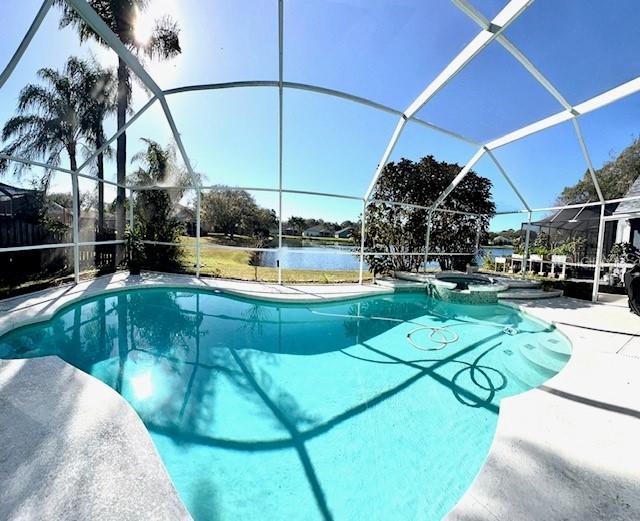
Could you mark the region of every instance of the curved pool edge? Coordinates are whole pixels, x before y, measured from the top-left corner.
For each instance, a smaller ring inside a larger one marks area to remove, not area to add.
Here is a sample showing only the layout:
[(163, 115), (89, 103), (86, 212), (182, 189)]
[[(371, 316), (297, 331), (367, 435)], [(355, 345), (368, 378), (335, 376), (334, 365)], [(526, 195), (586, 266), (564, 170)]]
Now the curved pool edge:
[[(493, 441), (484, 464), (470, 486), (447, 516), (447, 520), (475, 520), (555, 518), (560, 515), (567, 519), (585, 519), (586, 513), (572, 516), (572, 503), (557, 506), (555, 489), (562, 490), (562, 494), (580, 494), (575, 504), (586, 505), (595, 512), (608, 508), (602, 519), (615, 518), (618, 509), (627, 508), (623, 513), (640, 517), (640, 458), (635, 441), (640, 438), (639, 416), (620, 413), (620, 409), (634, 411), (640, 410), (640, 358), (620, 357), (606, 375), (610, 387), (600, 385), (595, 390), (585, 384), (602, 378), (602, 368), (612, 364), (612, 353), (594, 352), (588, 338), (580, 335), (570, 328), (540, 316), (533, 310), (519, 303), (502, 302), (545, 324), (551, 324), (572, 343), (572, 355), (564, 368), (540, 387), (503, 400)], [(0, 334), (25, 325), (48, 320), (66, 305), (101, 294), (141, 287), (171, 287), (188, 289), (219, 290), (232, 295), (276, 302), (327, 302), (394, 293), (393, 289), (377, 288), (355, 294), (357, 285), (342, 285), (347, 291), (319, 296), (269, 293), (267, 299), (255, 287), (269, 288), (271, 285), (211, 279), (216, 284), (203, 284), (202, 279), (180, 276), (154, 276), (149, 279), (110, 275), (108, 284), (95, 284), (96, 280), (69, 287), (52, 289), (12, 299), (11, 328), (5, 322), (8, 300), (0, 302), (0, 309), (5, 312), (0, 320)], [(583, 469), (587, 478), (580, 488), (562, 472), (566, 467), (574, 471), (576, 463), (589, 461), (607, 475), (616, 478), (591, 487), (595, 478), (592, 468)], [(631, 401), (629, 405), (615, 405), (613, 410), (601, 409), (589, 402), (604, 403), (596, 398), (586, 398), (587, 403), (577, 403), (570, 398), (591, 393), (597, 395), (603, 387), (617, 391), (604, 398), (611, 400)], [(606, 425), (623, 423), (614, 441), (602, 428), (593, 430), (593, 422), (602, 421)], [(539, 458), (534, 455), (525, 461), (522, 456), (523, 447), (529, 451), (554, 449), (556, 458)], [(620, 374), (628, 375), (622, 383), (632, 384), (633, 388), (621, 389)], [(250, 285), (254, 288), (230, 289), (228, 284)], [(540, 474), (533, 477), (527, 475), (527, 469), (536, 469)], [(579, 438), (583, 443), (577, 446), (572, 441)], [(545, 306), (552, 308), (556, 302), (547, 302)], [(603, 420), (595, 417), (603, 414), (607, 415)], [(636, 424), (627, 424), (630, 416)], [(614, 462), (603, 460), (603, 454)], [(126, 405), (140, 419), (126, 401)], [(603, 446), (610, 450), (600, 451)]]
[[(640, 435), (640, 358), (620, 356), (615, 352), (605, 352), (594, 349), (595, 338), (573, 327), (552, 320), (551, 325), (571, 342), (571, 355), (566, 365), (555, 375), (538, 387), (502, 400), (493, 440), (484, 463), (473, 482), (444, 519), (448, 521), (475, 521), (560, 519), (580, 521), (586, 519), (640, 519), (640, 452), (636, 449)], [(549, 324), (535, 309), (517, 302), (503, 302), (509, 306), (538, 321)]]
[(72, 366), (56, 356), (16, 360), (0, 360), (0, 422), (3, 438), (9, 437), (13, 442), (0, 444), (0, 458), (3, 462), (0, 473), (0, 518), (9, 520), (36, 519), (62, 519), (93, 520), (115, 518), (125, 520), (152, 519), (160, 521), (192, 520), (177, 492), (146, 428), (137, 414), (125, 399), (101, 381)]
[(220, 292), (232, 296), (272, 303), (289, 303), (308, 304), (324, 302), (341, 302), (369, 296), (375, 296), (395, 293), (393, 289), (374, 285), (345, 284), (309, 285), (282, 285), (220, 279), (206, 279), (185, 275), (145, 272), (141, 275), (132, 276), (124, 272), (119, 272), (114, 274), (101, 276), (89, 281), (50, 288), (0, 301), (0, 336), (20, 327), (48, 321), (58, 312), (68, 306), (99, 295), (119, 292), (137, 288), (168, 288)]

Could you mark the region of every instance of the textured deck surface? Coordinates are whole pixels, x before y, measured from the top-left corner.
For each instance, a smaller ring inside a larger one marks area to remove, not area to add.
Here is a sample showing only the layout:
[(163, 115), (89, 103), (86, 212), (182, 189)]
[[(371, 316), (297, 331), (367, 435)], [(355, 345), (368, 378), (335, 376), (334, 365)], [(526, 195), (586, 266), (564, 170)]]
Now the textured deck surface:
[(450, 521), (520, 521), (559, 520), (566, 521), (605, 520), (627, 521), (640, 519), (640, 346), (640, 319), (623, 308), (565, 298), (511, 304), (534, 316), (555, 324), (573, 343), (573, 354), (567, 366), (543, 386), (523, 394), (502, 401), (495, 439), (486, 462), (474, 483), (446, 519)]
[(143, 424), (134, 411), (117, 393), (96, 379), (67, 364), (56, 357), (0, 362), (0, 519), (5, 521), (62, 520), (88, 521), (129, 520), (179, 521), (191, 519), (178, 496)]

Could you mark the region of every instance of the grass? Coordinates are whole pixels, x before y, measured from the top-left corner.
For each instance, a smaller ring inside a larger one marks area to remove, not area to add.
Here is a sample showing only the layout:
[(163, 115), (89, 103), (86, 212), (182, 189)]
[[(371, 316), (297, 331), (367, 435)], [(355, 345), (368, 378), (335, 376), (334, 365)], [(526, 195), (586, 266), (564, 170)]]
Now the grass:
[[(256, 267), (249, 265), (250, 252), (245, 251), (218, 249), (214, 247), (222, 244), (243, 247), (249, 246), (244, 237), (236, 237), (232, 243), (227, 239), (217, 236), (201, 237), (200, 259), (201, 263), (201, 274), (223, 278), (246, 280), (255, 280), (265, 282), (278, 282), (278, 270), (274, 267)], [(283, 282), (301, 282), (324, 283), (358, 282), (359, 271), (335, 270), (308, 270), (282, 269), (282, 276)], [(195, 272), (195, 239), (191, 237), (181, 237), (181, 243), (185, 245), (183, 259), (183, 266), (186, 272)], [(372, 281), (372, 274), (366, 270), (363, 274), (363, 281)]]

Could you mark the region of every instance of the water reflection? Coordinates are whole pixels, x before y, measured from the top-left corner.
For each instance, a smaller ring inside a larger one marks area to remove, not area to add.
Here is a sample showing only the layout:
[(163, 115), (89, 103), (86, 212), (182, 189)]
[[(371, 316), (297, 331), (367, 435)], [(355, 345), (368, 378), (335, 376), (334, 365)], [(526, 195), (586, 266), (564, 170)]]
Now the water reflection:
[[(471, 387), (489, 392), (489, 399), (464, 398), (465, 404), (492, 403), (496, 392), (505, 388), (499, 366), (486, 350), (475, 360), (458, 360), (470, 344), (479, 349), (495, 338), (501, 346), (500, 325), (515, 327), (530, 333), (543, 333), (549, 330), (532, 322), (522, 325), (522, 315), (506, 307), (467, 306), (447, 304), (422, 296), (407, 294), (365, 299), (353, 302), (306, 306), (278, 305), (185, 291), (150, 289), (142, 291), (123, 292), (85, 301), (65, 311), (43, 326), (23, 328), (4, 337), (0, 344), (0, 356), (15, 357), (57, 355), (79, 368), (98, 377), (135, 402), (144, 418), (154, 423), (202, 433), (210, 432), (214, 414), (213, 404), (219, 388), (233, 387), (261, 409), (264, 405), (238, 364), (239, 356), (276, 403), (286, 411), (293, 425), (302, 426), (314, 423), (285, 389), (272, 379), (268, 368), (279, 365), (278, 355), (314, 355), (337, 351), (362, 361), (371, 361), (353, 346), (368, 346), (368, 342), (401, 325), (461, 326), (465, 329), (459, 344), (448, 348), (449, 361), (465, 364), (470, 371)], [(468, 385), (458, 385), (462, 374), (453, 373), (448, 384), (458, 397), (460, 388), (470, 389)], [(378, 358), (392, 355), (394, 348), (378, 351)], [(398, 363), (410, 363), (410, 357), (401, 355)], [(481, 356), (495, 365), (477, 364)], [(489, 327), (483, 334), (471, 332), (479, 327)], [(427, 359), (422, 359), (418, 368), (423, 369)], [(404, 342), (400, 334), (393, 342)], [(442, 354), (428, 361), (440, 361)]]
[[(517, 329), (520, 335), (551, 335), (551, 331), (502, 306), (469, 306), (446, 304), (415, 293), (306, 306), (264, 303), (194, 291), (147, 289), (111, 294), (81, 302), (63, 311), (45, 324), (22, 328), (0, 338), (0, 358), (16, 358), (55, 355), (100, 379), (121, 393), (134, 407), (152, 433), (170, 439), (175, 447), (195, 446), (252, 453), (288, 449), (295, 452), (322, 519), (333, 519), (326, 493), (308, 452), (307, 444), (341, 428), (359, 429), (357, 422), (387, 407), (398, 415), (397, 400), (402, 397), (402, 409), (422, 411), (426, 404), (433, 420), (478, 428), (474, 410), (486, 415), (480, 425), (494, 423), (500, 399), (523, 389), (514, 387), (502, 368), (509, 338), (501, 329), (506, 325)], [(417, 326), (455, 327), (460, 339), (439, 352), (425, 353), (412, 348), (405, 335)]]

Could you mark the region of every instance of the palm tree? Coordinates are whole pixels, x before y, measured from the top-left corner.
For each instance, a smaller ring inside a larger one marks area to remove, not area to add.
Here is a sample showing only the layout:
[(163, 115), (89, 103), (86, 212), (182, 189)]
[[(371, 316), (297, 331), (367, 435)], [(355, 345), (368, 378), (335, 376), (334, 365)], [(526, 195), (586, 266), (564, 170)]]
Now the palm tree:
[[(178, 164), (175, 145), (164, 147), (151, 139), (141, 138), (146, 148), (133, 156), (132, 163), (137, 164), (138, 168), (131, 178), (136, 185), (156, 187), (155, 189), (137, 191), (135, 210), (144, 240), (175, 243), (184, 232), (184, 225), (174, 215), (175, 205), (184, 197), (185, 189), (176, 187), (194, 186), (197, 181), (193, 180), (186, 170)], [(181, 249), (174, 246), (159, 246), (146, 244), (145, 252), (148, 268), (174, 271), (180, 268)], [(157, 189), (158, 186), (167, 186), (163, 189)]]
[[(76, 83), (74, 77), (69, 73), (72, 66), (70, 58), (62, 72), (48, 68), (41, 69), (36, 73), (41, 83), (27, 85), (21, 91), (18, 98), (17, 115), (9, 119), (5, 124), (2, 131), (2, 140), (10, 142), (0, 151), (4, 154), (18, 156), (32, 161), (41, 160), (52, 166), (59, 166), (63, 151), (68, 155), (70, 170), (77, 171), (77, 154), (83, 131), (81, 123), (84, 99), (81, 86)], [(14, 167), (15, 175), (20, 175), (29, 165), (20, 164)], [(0, 161), (0, 173), (8, 169), (9, 161)], [(43, 180), (45, 192), (48, 187), (51, 172), (49, 171)]]
[[(115, 76), (112, 70), (104, 69), (94, 62), (92, 63), (72, 58), (69, 63), (73, 65), (70, 71), (77, 84), (82, 85), (82, 93), (85, 97), (83, 115), (81, 122), (82, 129), (87, 141), (91, 146), (89, 150), (99, 150), (104, 144), (106, 140), (103, 123), (107, 116), (115, 112), (116, 104)], [(104, 228), (104, 183), (97, 182), (98, 196), (97, 207), (98, 213), (98, 229), (101, 233)], [(109, 147), (96, 156), (97, 178), (101, 180), (104, 179), (104, 155), (111, 155), (111, 148)]]
[[(179, 30), (176, 23), (168, 16), (155, 21), (153, 28), (148, 38), (143, 42), (136, 36), (136, 25), (141, 14), (148, 5), (149, 0), (89, 0), (89, 4), (119, 38), (127, 48), (139, 55), (144, 55), (152, 59), (168, 59), (177, 55), (181, 52), (179, 41)], [(126, 124), (126, 115), (131, 99), (131, 77), (130, 72), (124, 61), (119, 56), (117, 74), (117, 125), (119, 131)], [(82, 41), (93, 39), (106, 46), (106, 42), (63, 0), (54, 0), (62, 7), (63, 13), (60, 23), (61, 28), (72, 26), (76, 28)], [(124, 184), (126, 177), (126, 132), (118, 136), (116, 157), (117, 183)], [(123, 188), (118, 188), (116, 202), (116, 231), (118, 239), (123, 236), (125, 223), (125, 192)]]
[[(5, 123), (2, 133), (2, 141), (11, 141), (0, 151), (4, 154), (14, 155), (31, 160), (43, 160), (51, 166), (59, 166), (63, 151), (68, 155), (70, 170), (76, 171), (78, 153), (82, 147), (84, 139), (94, 146), (101, 146), (104, 141), (103, 122), (113, 103), (109, 98), (109, 85), (113, 85), (113, 73), (75, 57), (69, 57), (62, 72), (47, 67), (36, 72), (41, 84), (30, 84), (23, 88), (18, 97), (18, 114)], [(104, 177), (103, 157), (98, 157), (98, 177)], [(13, 169), (18, 176), (28, 165), (20, 164)], [(43, 180), (44, 192), (49, 187), (50, 171)], [(0, 173), (7, 170), (9, 161), (0, 161)], [(99, 193), (103, 198), (102, 183), (98, 183)], [(74, 189), (80, 202), (77, 184)]]
[(159, 192), (166, 192), (172, 200), (177, 202), (183, 197), (185, 190), (190, 187), (195, 187), (197, 183), (184, 168), (179, 165), (175, 144), (170, 144), (164, 147), (152, 139), (140, 138), (146, 148), (134, 154), (131, 160), (132, 164), (138, 165), (138, 169), (130, 176), (133, 183), (139, 186), (166, 186), (166, 190), (159, 190)]

